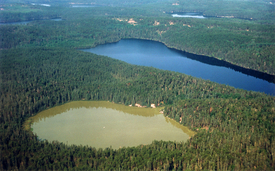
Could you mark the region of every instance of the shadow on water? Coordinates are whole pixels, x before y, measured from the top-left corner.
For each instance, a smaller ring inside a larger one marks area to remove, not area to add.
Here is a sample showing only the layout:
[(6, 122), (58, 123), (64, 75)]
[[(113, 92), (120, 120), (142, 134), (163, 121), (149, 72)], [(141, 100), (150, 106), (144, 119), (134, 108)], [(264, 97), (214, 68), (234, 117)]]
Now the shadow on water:
[(53, 117), (56, 115), (66, 112), (72, 109), (87, 108), (85, 109), (94, 108), (107, 108), (112, 109), (117, 111), (121, 111), (128, 114), (146, 117), (152, 117), (161, 113), (159, 113), (160, 108), (154, 108), (156, 109), (150, 108), (144, 108), (132, 107), (126, 106), (122, 104), (116, 104), (111, 102), (103, 101), (73, 101), (56, 107), (50, 108), (41, 112), (37, 115), (33, 117), (32, 118), (32, 122), (38, 122), (42, 119)]
[(275, 83), (275, 76), (265, 73), (250, 69), (248, 69), (232, 64), (228, 62), (211, 57), (200, 55), (193, 54), (186, 52), (181, 51), (173, 49), (175, 51), (190, 59), (191, 59), (207, 64), (215, 66), (219, 66), (229, 68), (234, 70), (235, 71), (240, 72), (244, 74), (258, 78), (269, 82), (270, 83)]

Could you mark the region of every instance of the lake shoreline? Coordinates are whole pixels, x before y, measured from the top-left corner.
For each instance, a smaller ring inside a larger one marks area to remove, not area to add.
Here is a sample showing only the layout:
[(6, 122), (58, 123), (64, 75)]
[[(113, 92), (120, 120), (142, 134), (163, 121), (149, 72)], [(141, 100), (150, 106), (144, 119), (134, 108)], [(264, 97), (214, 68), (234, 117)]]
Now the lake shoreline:
[(157, 40), (130, 38), (128, 39), (124, 39), (116, 40), (115, 43), (107, 43), (99, 45), (93, 48), (88, 48), (78, 49), (81, 51), (106, 56), (123, 61), (130, 64), (151, 67), (163, 70), (167, 70), (184, 74), (210, 81), (231, 86), (238, 89), (243, 89), (249, 91), (255, 91), (265, 93), (274, 96), (275, 94), (275, 76), (270, 75), (268, 74), (234, 65), (226, 61), (206, 56), (194, 54), (179, 50)]
[[(150, 142), (155, 140), (160, 141), (182, 141), (186, 141), (195, 135), (196, 132), (176, 121), (172, 118), (165, 116), (158, 111), (164, 108), (160, 107), (155, 108), (151, 107), (144, 108), (134, 107), (130, 107), (127, 105), (105, 101), (87, 101), (81, 100), (79, 101), (72, 101), (44, 110), (29, 118), (24, 122), (22, 128), (26, 131), (33, 134), (37, 134), (39, 142), (40, 141), (48, 140), (50, 142), (54, 141), (65, 142), (66, 138), (70, 145), (79, 145), (83, 143), (82, 145), (88, 145), (85, 139), (81, 142), (81, 138), (84, 134), (75, 140), (75, 138), (71, 139), (71, 134), (75, 133), (75, 129), (80, 129), (84, 125), (88, 125), (84, 122), (80, 122), (84, 120), (88, 121), (91, 129), (84, 129), (87, 130), (93, 130), (94, 134), (89, 131), (86, 133), (93, 135), (87, 137), (97, 137), (104, 140), (105, 147), (101, 147), (98, 143), (98, 140), (92, 139), (88, 142), (92, 142), (89, 146), (98, 148), (106, 148), (109, 146), (105, 143), (111, 143), (112, 147), (118, 146), (116, 138), (121, 136), (127, 139), (126, 143), (131, 141), (130, 146), (138, 146), (135, 135), (139, 137), (143, 140), (138, 143), (151, 145)], [(96, 123), (92, 124), (89, 120), (91, 116), (97, 117), (93, 119)], [(122, 135), (111, 133), (112, 131), (121, 132), (117, 130), (122, 130)], [(124, 140), (118, 144), (123, 144), (123, 146), (128, 147)], [(158, 127), (165, 130), (165, 131), (159, 131)], [(72, 119), (73, 114), (78, 119)], [(69, 136), (64, 133), (69, 131), (70, 130)], [(81, 123), (82, 126), (76, 126), (75, 124), (78, 124)], [(173, 134), (166, 131), (171, 131), (174, 130)], [(121, 129), (121, 128), (127, 127), (127, 129)], [(84, 131), (80, 131), (82, 135)], [(94, 111), (101, 111), (98, 113)], [(54, 116), (57, 119), (53, 119)], [(58, 133), (60, 137), (57, 137)], [(57, 123), (58, 127), (55, 126)], [(48, 128), (44, 127), (47, 125)], [(88, 113), (84, 111), (89, 111)]]
[(131, 40), (129, 39), (144, 40), (155, 41), (163, 44), (168, 48), (170, 49), (179, 51), (188, 55), (195, 55), (204, 57), (211, 58), (218, 60), (222, 62), (226, 62), (227, 63), (238, 67), (256, 72), (260, 74), (265, 74), (267, 78), (268, 77), (272, 77), (272, 79), (269, 79), (265, 81), (272, 82), (269, 80), (273, 80), (272, 83), (275, 83), (275, 73), (273, 74), (249, 68), (250, 67), (245, 67), (229, 61), (215, 57), (207, 56), (203, 54), (193, 53), (195, 52), (190, 52), (171, 46), (170, 45), (166, 43), (156, 39), (142, 38), (121, 38), (118, 40), (109, 42), (102, 44), (95, 44), (94, 46), (90, 46), (78, 48), (76, 48), (74, 49), (80, 50), (85, 49), (94, 48), (100, 45), (102, 45), (116, 43), (122, 40)]

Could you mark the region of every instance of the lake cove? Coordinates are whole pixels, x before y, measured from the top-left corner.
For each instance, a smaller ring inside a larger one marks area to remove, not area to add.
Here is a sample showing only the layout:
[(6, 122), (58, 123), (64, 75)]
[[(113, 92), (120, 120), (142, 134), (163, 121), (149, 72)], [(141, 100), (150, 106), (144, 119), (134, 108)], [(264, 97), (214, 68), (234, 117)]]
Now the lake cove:
[(135, 39), (124, 39), (114, 43), (100, 45), (94, 48), (88, 49), (83, 49), (82, 51), (90, 52), (95, 54), (107, 56), (127, 62), (127, 63), (144, 66), (151, 66), (160, 69), (179, 72), (196, 77), (231, 86), (238, 88), (266, 93), (275, 96), (275, 76), (244, 68), (234, 65), (224, 61), (209, 57), (191, 54), (166, 47), (163, 43), (154, 41)]
[(131, 107), (120, 104), (115, 104), (111, 102), (101, 101), (75, 101), (43, 111), (28, 120), (26, 124), (31, 121), (31, 126), (32, 130), (41, 140), (56, 141), (62, 142), (69, 145), (73, 144), (78, 145), (86, 145), (98, 148), (106, 148), (112, 146), (113, 149), (117, 149), (121, 147), (128, 147), (137, 146), (143, 144), (151, 144), (153, 140), (176, 141), (186, 141), (189, 137), (194, 135), (194, 132), (181, 125), (177, 122), (167, 117), (160, 113), (160, 108), (145, 108)]

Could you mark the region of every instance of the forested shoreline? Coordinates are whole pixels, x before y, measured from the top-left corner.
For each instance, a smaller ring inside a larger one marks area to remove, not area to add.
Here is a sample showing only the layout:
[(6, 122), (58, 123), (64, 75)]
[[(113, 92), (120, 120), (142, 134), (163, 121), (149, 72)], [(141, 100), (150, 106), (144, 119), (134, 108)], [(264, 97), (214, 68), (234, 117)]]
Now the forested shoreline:
[[(78, 14), (73, 16), (66, 12), (64, 16), (57, 16), (62, 18), (62, 21), (55, 21), (39, 20), (31, 22), (24, 26), (12, 25), (0, 26), (0, 30), (3, 34), (1, 48), (5, 49), (25, 47), (35, 47), (39, 46), (54, 47), (89, 48), (101, 44), (116, 42), (122, 39), (129, 38), (152, 40), (162, 42), (168, 47), (183, 51), (190, 53), (212, 57), (228, 62), (241, 67), (263, 72), (268, 74), (275, 75), (275, 54), (274, 25), (263, 24), (255, 22), (243, 20), (222, 18), (217, 19), (213, 18), (209, 19), (175, 18), (169, 17), (165, 15), (160, 17), (142, 16), (115, 16), (116, 9), (109, 15), (103, 16), (99, 15), (102, 11), (73, 10)], [(89, 14), (95, 17), (89, 17)], [(108, 7), (101, 7), (104, 9)]]
[[(95, 0), (102, 7), (98, 8), (72, 8), (67, 0), (61, 2), (49, 1), (50, 7), (13, 1), (13, 5), (4, 1), (1, 5), (1, 22), (33, 20), (25, 25), (0, 25), (1, 38), (0, 67), (0, 170), (237, 170), (275, 170), (275, 97), (257, 92), (243, 90), (186, 75), (180, 73), (133, 65), (107, 57), (80, 51), (77, 49), (88, 48), (129, 38), (159, 41), (172, 48), (191, 53), (212, 57), (232, 63), (242, 67), (275, 75), (275, 34), (273, 0), (269, 2), (265, 0), (213, 2), (209, 0), (196, 0), (189, 3), (183, 0), (175, 1), (156, 0), (126, 1), (120, 4), (118, 0)], [(23, 124), (29, 118), (46, 109), (73, 101), (93, 101), (103, 100), (126, 105), (138, 103), (149, 108), (152, 103), (164, 107), (164, 115), (198, 133), (185, 142), (176, 142), (154, 141), (150, 144), (133, 147), (125, 147), (115, 150), (111, 148), (101, 149), (85, 146), (68, 145), (56, 141), (52, 142), (42, 141), (30, 131), (23, 130)], [(227, 17), (202, 19), (188, 18), (174, 18), (166, 13), (173, 12), (200, 12), (206, 15)], [(61, 21), (46, 20), (60, 17)], [(78, 3), (89, 3), (83, 0)], [(233, 14), (235, 18), (227, 18)], [(39, 0), (33, 2), (39, 4)], [(250, 19), (244, 20), (236, 18)]]
[[(176, 170), (187, 169), (196, 170), (194, 169), (218, 170), (231, 169), (235, 170), (250, 169), (274, 169), (274, 141), (275, 101), (274, 97), (260, 93), (236, 89), (232, 87), (211, 82), (174, 72), (158, 70), (154, 68), (131, 65), (114, 59), (74, 50), (55, 48), (18, 48), (20, 49), (3, 50), (1, 57), (1, 143), (1, 168), (6, 170), (19, 169), (79, 169), (103, 170), (107, 169), (146, 169), (150, 170), (157, 169)], [(178, 121), (182, 118), (182, 124), (199, 133), (185, 143), (155, 141), (150, 145), (135, 147), (124, 148), (117, 150), (109, 149), (96, 149), (91, 147), (71, 146), (56, 142), (39, 141), (31, 132), (27, 132), (22, 129), (22, 125), (27, 118), (45, 109), (71, 101), (77, 100), (106, 100), (127, 105), (137, 103), (148, 106), (152, 103), (165, 105), (165, 115)], [(209, 127), (208, 132), (200, 128)]]

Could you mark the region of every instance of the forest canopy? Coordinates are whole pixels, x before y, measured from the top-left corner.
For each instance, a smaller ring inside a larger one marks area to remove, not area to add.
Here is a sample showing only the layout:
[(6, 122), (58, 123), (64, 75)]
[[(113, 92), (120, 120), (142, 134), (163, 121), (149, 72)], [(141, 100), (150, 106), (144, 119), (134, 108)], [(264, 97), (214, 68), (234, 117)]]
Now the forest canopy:
[[(1, 133), (1, 145), (2, 149), (1, 162), (1, 167), (8, 170), (17, 168), (30, 170), (39, 168), (44, 169), (66, 169), (81, 168), (98, 170), (107, 169), (129, 169), (133, 168), (140, 169), (194, 169), (198, 167), (206, 169), (221, 169), (234, 167), (238, 170), (249, 168), (270, 169), (274, 167), (273, 163), (274, 145), (275, 98), (261, 93), (246, 91), (196, 78), (179, 73), (132, 65), (117, 60), (80, 51), (58, 48), (31, 48), (7, 50), (2, 51), (1, 60)], [(146, 105), (153, 103), (158, 104), (165, 103), (165, 115), (178, 121), (182, 119), (182, 123), (198, 133), (185, 143), (167, 142), (155, 142), (151, 145), (127, 148), (117, 150), (109, 149), (95, 149), (91, 147), (71, 146), (56, 142), (39, 141), (37, 137), (22, 129), (22, 125), (26, 119), (45, 109), (71, 101), (84, 100), (106, 100), (127, 105), (138, 103)], [(206, 132), (203, 128), (209, 128)]]
[[(175, 72), (159, 70), (154, 68), (133, 65), (107, 57), (80, 51), (77, 49), (92, 47), (102, 44), (114, 42), (127, 38), (148, 39), (162, 42), (169, 47), (188, 52), (207, 56), (227, 61), (240, 66), (275, 75), (275, 62), (274, 1), (216, 1), (204, 0), (186, 1), (154, 0), (128, 1), (114, 0), (92, 1), (101, 7), (81, 8), (73, 8), (69, 1), (33, 1), (34, 5), (28, 2), (15, 0), (8, 2), (4, 0), (1, 4), (1, 22), (0, 29), (1, 35), (0, 68), (0, 170), (159, 170), (275, 170), (275, 97), (257, 92), (242, 90)], [(22, 126), (27, 119), (43, 110), (72, 101), (81, 100), (93, 101), (102, 100), (128, 105), (138, 103), (148, 107), (152, 103), (164, 106), (164, 114), (198, 133), (185, 142), (176, 142), (154, 141), (150, 144), (133, 147), (125, 147), (115, 150), (111, 148), (101, 149), (85, 146), (68, 145), (56, 141), (52, 142), (42, 141), (30, 131), (23, 130)], [(204, 19), (190, 18), (174, 18), (170, 15), (177, 12), (198, 12), (208, 18)], [(28, 21), (32, 21), (24, 25), (2, 24), (10, 22)], [(88, 4), (92, 2), (83, 0), (74, 3)], [(59, 18), (59, 21), (50, 20)], [(50, 4), (45, 6), (38, 4)]]

